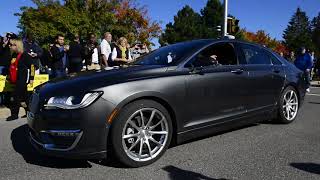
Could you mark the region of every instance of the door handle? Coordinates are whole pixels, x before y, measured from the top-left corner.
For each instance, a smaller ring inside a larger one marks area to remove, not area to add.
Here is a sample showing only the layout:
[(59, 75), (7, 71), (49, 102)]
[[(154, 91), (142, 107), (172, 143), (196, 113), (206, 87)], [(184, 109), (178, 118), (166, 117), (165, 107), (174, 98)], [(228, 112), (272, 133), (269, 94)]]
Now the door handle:
[(242, 69), (237, 69), (235, 70), (231, 70), (231, 73), (237, 74), (241, 74), (245, 71)]

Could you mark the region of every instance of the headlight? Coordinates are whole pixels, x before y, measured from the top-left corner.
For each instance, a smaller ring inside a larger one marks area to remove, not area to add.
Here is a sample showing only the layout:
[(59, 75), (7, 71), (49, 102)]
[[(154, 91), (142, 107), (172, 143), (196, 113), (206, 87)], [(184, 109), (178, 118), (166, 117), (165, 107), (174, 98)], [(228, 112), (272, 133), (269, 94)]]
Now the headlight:
[(102, 92), (92, 92), (86, 94), (82, 97), (81, 98), (73, 96), (65, 97), (51, 97), (45, 105), (45, 109), (58, 109), (56, 108), (65, 109), (75, 109), (84, 108), (90, 105), (91, 104), (102, 95)]

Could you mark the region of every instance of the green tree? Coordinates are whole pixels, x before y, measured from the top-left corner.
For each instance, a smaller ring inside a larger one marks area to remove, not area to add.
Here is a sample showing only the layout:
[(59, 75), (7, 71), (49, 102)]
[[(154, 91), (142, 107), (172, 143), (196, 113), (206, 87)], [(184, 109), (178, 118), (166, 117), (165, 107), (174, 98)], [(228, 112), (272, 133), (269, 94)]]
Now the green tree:
[(15, 14), (21, 18), (18, 26), (21, 30), (21, 34), (28, 32), (32, 33), (41, 45), (45, 45), (53, 42), (53, 38), (59, 33), (66, 35), (67, 40), (71, 40), (71, 37), (77, 33), (85, 37), (90, 31), (100, 36), (107, 31), (111, 31), (117, 37), (123, 36), (128, 37), (133, 37), (132, 40), (136, 40), (138, 39), (147, 43), (150, 43), (151, 39), (155, 37), (159, 37), (161, 29), (157, 22), (151, 22), (144, 7), (140, 7), (128, 0), (65, 0), (62, 2), (58, 0), (32, 0), (36, 4), (36, 8), (28, 7), (21, 7), (21, 13)]
[(283, 36), (285, 45), (291, 50), (296, 51), (299, 47), (303, 46), (310, 49), (313, 49), (312, 37), (311, 24), (305, 12), (304, 12), (299, 8), (298, 7), (295, 13), (292, 17), (289, 23), (289, 24), (284, 32)]
[[(170, 44), (183, 41), (196, 39), (203, 38), (217, 38), (222, 36), (222, 32), (217, 31), (217, 26), (223, 26), (223, 4), (218, 0), (208, 0), (206, 5), (200, 12), (200, 14), (194, 11), (191, 7), (187, 6), (180, 10), (174, 18), (174, 22), (171, 22), (166, 25), (165, 32), (161, 36), (159, 42), (161, 45)], [(235, 34), (236, 37), (243, 38), (243, 33), (239, 32)], [(228, 15), (232, 17), (232, 15)]]
[(313, 41), (315, 45), (316, 49), (315, 49), (318, 53), (319, 55), (320, 53), (320, 14), (319, 12), (318, 16), (313, 19), (312, 24), (312, 28), (313, 34), (312, 32), (313, 37)]
[(168, 43), (169, 44), (190, 40), (203, 37), (202, 36), (201, 30), (202, 26), (202, 22), (200, 14), (197, 13), (188, 5), (179, 10), (177, 14), (174, 18), (174, 23), (168, 23), (166, 26), (165, 32), (162, 34), (159, 41), (162, 46)]
[(202, 37), (205, 38), (218, 38), (220, 35), (221, 37), (221, 32), (217, 31), (217, 26), (219, 26), (223, 27), (223, 23), (224, 9), (223, 5), (220, 0), (208, 0), (207, 4), (206, 5), (201, 11), (202, 19), (204, 24), (206, 28), (204, 29)]

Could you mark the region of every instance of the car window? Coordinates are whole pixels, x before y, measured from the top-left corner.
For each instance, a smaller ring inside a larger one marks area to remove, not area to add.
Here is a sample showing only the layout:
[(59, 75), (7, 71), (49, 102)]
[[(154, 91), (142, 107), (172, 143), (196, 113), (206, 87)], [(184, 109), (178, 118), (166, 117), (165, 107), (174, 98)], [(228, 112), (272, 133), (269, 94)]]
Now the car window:
[(233, 45), (229, 43), (217, 43), (203, 50), (195, 56), (192, 61), (186, 65), (190, 66), (190, 63), (195, 67), (218, 66), (223, 65), (236, 65), (237, 63), (237, 58)]
[(271, 62), (270, 58), (261, 48), (251, 45), (245, 44), (241, 44), (241, 47), (245, 58), (247, 62), (247, 64), (263, 65), (264, 64), (271, 64)]
[(132, 64), (139, 65), (160, 65), (175, 66), (177, 65), (187, 57), (189, 57), (204, 46), (207, 42), (203, 41), (204, 42), (200, 41), (196, 42), (190, 42), (178, 43), (176, 44), (163, 47), (156, 50), (151, 53), (144, 56), (140, 58), (135, 62)]
[(268, 54), (268, 55), (273, 65), (282, 65), (282, 64), (273, 54), (269, 53)]

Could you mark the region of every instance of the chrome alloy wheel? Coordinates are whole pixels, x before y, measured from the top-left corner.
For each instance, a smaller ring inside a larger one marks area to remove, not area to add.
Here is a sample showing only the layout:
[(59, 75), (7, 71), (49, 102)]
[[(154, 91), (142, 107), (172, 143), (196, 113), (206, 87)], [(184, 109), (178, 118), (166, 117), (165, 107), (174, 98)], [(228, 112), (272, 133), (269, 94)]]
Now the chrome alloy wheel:
[(164, 115), (158, 110), (154, 108), (142, 108), (131, 115), (127, 121), (123, 129), (122, 134), (122, 146), (128, 157), (135, 161), (142, 162), (151, 160), (158, 156), (162, 151), (168, 140), (168, 134), (169, 129), (168, 122)]
[(284, 95), (283, 102), (283, 113), (285, 118), (289, 121), (290, 121), (294, 120), (297, 114), (298, 110), (298, 105), (299, 107), (298, 101), (298, 97), (295, 91), (291, 90)]

